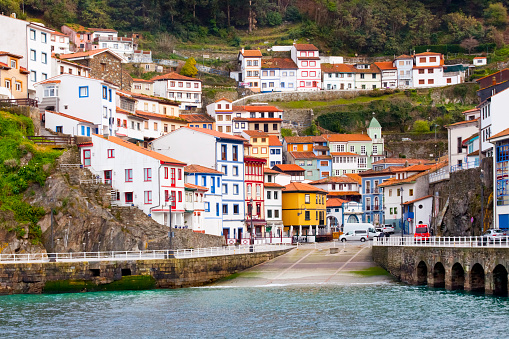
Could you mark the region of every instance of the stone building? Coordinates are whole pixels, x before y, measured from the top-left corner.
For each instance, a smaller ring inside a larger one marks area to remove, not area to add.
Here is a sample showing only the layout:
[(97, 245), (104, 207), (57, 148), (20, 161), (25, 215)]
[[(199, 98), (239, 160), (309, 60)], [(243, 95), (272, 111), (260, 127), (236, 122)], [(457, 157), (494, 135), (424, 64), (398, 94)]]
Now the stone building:
[(124, 90), (130, 91), (133, 83), (133, 79), (127, 72), (123, 70), (123, 65), (124, 61), (122, 57), (107, 49), (100, 49), (96, 50), (60, 55), (60, 58), (66, 60), (81, 64), (90, 68), (90, 73), (91, 77), (105, 80), (114, 84)]

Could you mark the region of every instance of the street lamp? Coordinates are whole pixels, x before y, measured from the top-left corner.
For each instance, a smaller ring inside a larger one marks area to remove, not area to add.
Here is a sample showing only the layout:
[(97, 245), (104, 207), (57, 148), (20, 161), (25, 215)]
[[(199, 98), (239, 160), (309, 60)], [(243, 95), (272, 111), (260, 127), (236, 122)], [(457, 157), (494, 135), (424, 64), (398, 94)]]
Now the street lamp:
[(169, 224), (169, 229), (170, 229), (168, 234), (169, 238), (169, 245), (168, 258), (174, 258), (174, 256), (172, 248), (172, 240), (173, 236), (171, 218), (171, 211), (173, 199), (173, 196), (170, 195), (168, 198), (168, 202)]
[[(481, 190), (481, 234), (480, 234), (481, 236), (483, 231), (484, 232), (484, 190), (484, 182), (483, 184), (484, 176), (484, 172), (482, 168), (480, 171)], [(475, 235), (475, 232), (472, 233)], [(472, 223), (472, 227), (473, 229), (473, 225)]]
[(251, 244), (254, 244), (254, 234), (253, 219), (253, 215), (254, 201), (252, 197), (250, 200), (250, 210), (251, 228)]
[(403, 238), (404, 234), (404, 224), (403, 203), (403, 194), (404, 190), (402, 186), (399, 190), (400, 191), (401, 201), (401, 235)]

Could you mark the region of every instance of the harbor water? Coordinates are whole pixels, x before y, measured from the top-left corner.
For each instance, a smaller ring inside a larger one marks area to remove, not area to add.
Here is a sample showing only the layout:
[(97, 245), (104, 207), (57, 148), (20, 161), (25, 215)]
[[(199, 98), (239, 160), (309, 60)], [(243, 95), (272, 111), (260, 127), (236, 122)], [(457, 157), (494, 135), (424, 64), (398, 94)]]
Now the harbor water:
[(33, 295), (13, 295), (0, 297), (0, 336), (7, 338), (46, 337), (63, 338), (75, 337), (90, 338), (323, 338), (372, 338), (376, 337), (391, 338), (499, 338), (508, 337), (509, 299), (429, 288), (408, 286), (394, 282), (383, 281), (364, 284), (332, 285), (328, 284), (233, 287), (218, 286), (172, 290), (135, 291)]

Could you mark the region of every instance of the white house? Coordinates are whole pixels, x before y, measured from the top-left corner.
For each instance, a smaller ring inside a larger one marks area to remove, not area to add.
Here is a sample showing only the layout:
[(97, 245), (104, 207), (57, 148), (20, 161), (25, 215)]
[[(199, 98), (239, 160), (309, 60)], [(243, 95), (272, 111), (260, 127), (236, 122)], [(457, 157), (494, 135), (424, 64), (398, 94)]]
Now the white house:
[(168, 156), (174, 157), (193, 164), (197, 164), (223, 173), (221, 186), (222, 198), (222, 204), (221, 208), (223, 220), (222, 234), (227, 239), (227, 243), (233, 243), (247, 237), (245, 222), (244, 165), (244, 138), (201, 128), (182, 127), (151, 142), (151, 147)]
[(468, 150), (465, 148), (464, 141), (479, 131), (479, 119), (474, 120), (466, 120), (445, 126), (448, 130), (448, 150), (449, 164), (451, 168), (451, 171), (453, 171), (477, 167), (479, 163), (468, 163)]
[(208, 188), (185, 182), (184, 187), (185, 185), (184, 224), (183, 228), (192, 230), (198, 233), (206, 233), (204, 221), (205, 213), (205, 202), (204, 195), (208, 190)]
[(482, 56), (480, 57), (474, 57), (473, 61), (473, 65), (477, 67), (478, 66), (482, 66), (487, 65), (487, 57)]
[(51, 34), (50, 42), (52, 53), (57, 54), (65, 54), (70, 53), (70, 41), (69, 37), (65, 34), (56, 31), (52, 31)]
[(133, 86), (132, 84), (131, 92), (139, 94), (145, 94), (143, 95), (153, 96), (154, 94), (154, 81), (150, 80), (141, 79), (133, 78)]
[(260, 76), (262, 61), (261, 63), (262, 54), (260, 50), (244, 50), (244, 47), (239, 53), (237, 59), (240, 67), (240, 71), (237, 76), (237, 81), (239, 82), (239, 86), (248, 88), (254, 92), (260, 92)]
[(444, 57), (441, 53), (425, 52), (414, 55), (415, 64), (412, 70), (413, 82), (413, 86), (416, 88), (429, 87), (437, 87), (457, 84), (464, 82), (465, 73), (463, 65), (452, 65), (444, 66)]
[(261, 92), (282, 92), (295, 91), (297, 87), (296, 81), (298, 68), (291, 58), (273, 58), (269, 59), (262, 59), (261, 75), (260, 79), (261, 83)]
[[(94, 37), (94, 41), (93, 39), (92, 49), (109, 49), (118, 55), (122, 57), (125, 61), (129, 62), (133, 62), (134, 58), (134, 52), (137, 48), (137, 45), (134, 43), (132, 38), (124, 37), (118, 37), (116, 32), (114, 33), (94, 31)], [(112, 34), (115, 36), (110, 36)]]
[(89, 67), (73, 62), (72, 62), (52, 56), (51, 59), (51, 77), (62, 74), (74, 74), (79, 76), (90, 77), (90, 73), (91, 69)]
[(398, 87), (398, 77), (397, 68), (394, 63), (389, 61), (390, 62), (375, 62), (374, 64), (380, 69), (381, 73), (381, 88), (386, 89), (394, 89)]
[(321, 65), (318, 48), (312, 44), (293, 44), (291, 51), (291, 58), (298, 67), (297, 76), (297, 90), (321, 90)]
[(221, 98), (214, 103), (207, 106), (207, 110), (210, 115), (216, 120), (216, 127), (217, 131), (228, 134), (232, 134), (233, 121), (233, 106), (232, 101), (225, 98)]
[(55, 132), (69, 135), (74, 136), (86, 136), (90, 137), (93, 133), (97, 133), (99, 127), (98, 125), (86, 120), (62, 113), (49, 111), (45, 111), (44, 115), (45, 117), (45, 128), (49, 129)]
[(171, 211), (171, 227), (184, 227), (184, 168), (186, 164), (182, 162), (156, 152), (143, 148), (114, 136), (104, 137), (97, 135), (92, 135), (92, 143), (80, 145), (80, 155), (82, 164), (107, 184), (111, 184), (112, 188), (115, 192), (112, 203), (118, 206), (135, 206), (161, 224), (169, 225), (169, 215)]
[(394, 60), (393, 65), (397, 70), (397, 82), (398, 88), (414, 88), (413, 74), (413, 70), (414, 60), (412, 56), (406, 55), (400, 55)]
[(480, 137), (480, 150), (482, 154), (488, 157), (493, 155), (493, 146), (489, 141), (490, 137), (503, 131), (507, 126), (507, 107), (509, 107), (509, 91), (505, 89), (488, 98), (476, 107), (480, 109), (480, 131), (479, 129)]
[(352, 90), (356, 88), (355, 83), (355, 70), (352, 65), (342, 64), (326, 64), (322, 63), (321, 65), (323, 81), (322, 88), (326, 90)]
[(202, 108), (202, 80), (188, 77), (175, 73), (168, 73), (168, 74), (157, 76), (151, 79), (154, 83), (154, 95), (176, 101), (180, 102), (180, 109), (187, 110), (194, 108)]
[(282, 204), (282, 190), (284, 187), (276, 182), (276, 177), (285, 174), (269, 169), (264, 169), (264, 183), (265, 199), (264, 203), (267, 226), (266, 229), (270, 229), (270, 237), (283, 237)]
[(503, 229), (509, 229), (509, 146), (509, 128), (507, 128), (502, 131), (494, 135), (490, 138), (490, 142), (493, 143), (495, 149), (493, 159), (493, 178), (494, 182), (493, 187), (494, 191), (493, 194), (494, 198), (493, 209), (494, 210), (493, 227)]
[(267, 165), (268, 165), (269, 169), (278, 164), (282, 164), (283, 162), (283, 147), (278, 137), (273, 135), (268, 136), (269, 146), (269, 156)]
[(354, 65), (355, 75), (355, 89), (361, 89), (365, 90), (380, 89), (381, 85), (382, 74), (379, 68), (375, 64), (371, 64), (365, 63), (363, 64), (359, 63)]
[(98, 130), (93, 133), (114, 135), (116, 114), (115, 98), (117, 87), (110, 83), (102, 80), (75, 75), (67, 74), (61, 74), (47, 80), (35, 84), (36, 96), (39, 100), (39, 107), (41, 111), (48, 110), (66, 114), (92, 123), (98, 126)]

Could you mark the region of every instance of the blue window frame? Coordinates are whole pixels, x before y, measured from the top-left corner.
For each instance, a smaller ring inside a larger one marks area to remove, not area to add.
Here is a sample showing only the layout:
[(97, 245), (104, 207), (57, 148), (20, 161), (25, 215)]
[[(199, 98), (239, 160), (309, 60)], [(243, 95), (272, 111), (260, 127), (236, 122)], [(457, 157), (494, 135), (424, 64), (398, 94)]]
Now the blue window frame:
[(81, 126), (81, 135), (83, 135), (84, 137), (85, 133), (85, 126)]
[(212, 124), (208, 124), (208, 129), (212, 130)]
[(91, 135), (90, 131), (91, 133), (91, 128), (89, 127), (87, 127), (87, 136), (90, 136)]
[(207, 124), (203, 124), (203, 128), (206, 129), (207, 128)]
[(79, 98), (81, 98), (88, 97), (89, 95), (89, 90), (88, 86), (80, 86), (79, 89)]
[(108, 97), (108, 90), (107, 92), (108, 88), (105, 86), (102, 87), (103, 95), (103, 99), (106, 99), (107, 101)]
[(220, 179), (218, 176), (217, 181), (217, 187), (220, 187)]
[(223, 210), (223, 215), (227, 215), (228, 213), (228, 206), (227, 204), (223, 204), (222, 206)]
[(219, 203), (216, 203), (216, 216), (217, 216), (221, 215), (219, 214), (220, 212), (219, 207)]
[(110, 102), (112, 102), (112, 90), (110, 89), (108, 89), (109, 101)]
[(205, 202), (205, 212), (210, 212), (210, 204), (209, 202)]
[(281, 150), (280, 149), (276, 149), (276, 154), (280, 154), (281, 152)]
[(239, 213), (239, 206), (238, 204), (234, 204), (233, 207), (233, 214), (238, 215)]
[(202, 186), (206, 187), (206, 176), (202, 176)]

